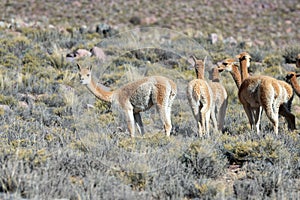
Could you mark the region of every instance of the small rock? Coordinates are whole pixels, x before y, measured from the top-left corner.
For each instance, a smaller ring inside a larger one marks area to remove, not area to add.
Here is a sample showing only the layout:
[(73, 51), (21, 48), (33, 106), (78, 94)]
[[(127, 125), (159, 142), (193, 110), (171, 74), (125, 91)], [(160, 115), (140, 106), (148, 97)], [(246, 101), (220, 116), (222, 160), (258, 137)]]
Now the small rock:
[(103, 34), (104, 38), (105, 37), (111, 36), (112, 33), (110, 32), (112, 31), (111, 27), (107, 24), (100, 24), (96, 26), (96, 32), (100, 34)]
[(0, 21), (0, 27), (3, 28), (8, 28), (9, 26), (6, 22)]
[(91, 50), (91, 55), (94, 56), (100, 60), (104, 62), (106, 60), (106, 56), (103, 50), (104, 49), (102, 49), (98, 47), (93, 47)]
[(19, 101), (18, 103), (19, 107), (26, 108), (30, 107), (29, 106), (25, 101)]
[(217, 42), (218, 42), (218, 35), (216, 33), (212, 33), (210, 36), (211, 43), (214, 44)]
[(7, 105), (0, 105), (0, 109), (4, 110), (5, 111), (11, 111), (10, 107)]
[(77, 50), (72, 53), (67, 54), (66, 57), (77, 59), (83, 57), (89, 57), (93, 54), (91, 52), (85, 49), (79, 49)]
[(158, 21), (156, 17), (154, 16), (149, 16), (151, 17), (147, 17), (143, 19), (142, 18), (141, 24), (146, 25), (150, 25), (154, 24)]
[(89, 109), (95, 109), (95, 106), (91, 104), (86, 104), (86, 108)]
[(295, 105), (293, 106), (293, 110), (295, 113), (299, 113), (300, 111), (300, 106)]
[(140, 25), (141, 24), (141, 20), (140, 17), (136, 16), (134, 16), (130, 18), (129, 22), (134, 25)]
[(237, 41), (234, 37), (230, 36), (232, 37), (229, 37), (225, 39), (224, 40), (225, 45), (226, 44), (237, 45)]
[(87, 26), (86, 25), (82, 25), (79, 29), (79, 32), (82, 34), (87, 32), (88, 30)]

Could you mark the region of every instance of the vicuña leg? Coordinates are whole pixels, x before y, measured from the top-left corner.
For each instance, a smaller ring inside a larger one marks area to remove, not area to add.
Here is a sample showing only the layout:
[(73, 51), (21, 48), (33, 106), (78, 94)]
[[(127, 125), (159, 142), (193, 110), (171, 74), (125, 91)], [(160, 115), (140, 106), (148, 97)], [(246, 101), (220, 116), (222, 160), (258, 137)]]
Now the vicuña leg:
[(288, 123), (288, 127), (290, 130), (294, 130), (296, 129), (295, 122), (295, 115), (292, 114), (285, 105), (281, 105), (279, 109), (279, 114), (285, 117), (285, 118)]
[(261, 105), (262, 105), (265, 111), (267, 116), (273, 125), (274, 131), (277, 136), (278, 132), (278, 121), (279, 109), (280, 103), (279, 105), (278, 99), (275, 98), (275, 90), (268, 90), (268, 88), (266, 87), (261, 87), (260, 98)]
[[(195, 119), (197, 123), (198, 131), (198, 136), (201, 136), (203, 134), (203, 130), (202, 119), (200, 111), (199, 106), (192, 106), (192, 111)], [(194, 103), (193, 105), (195, 105)]]
[[(247, 116), (252, 130), (254, 129), (254, 122), (252, 110), (251, 111), (250, 105), (246, 104), (248, 105), (243, 105), (245, 111)], [(258, 132), (259, 134), (259, 129)]]
[(145, 134), (145, 132), (142, 120), (140, 113), (135, 113), (134, 116), (135, 122), (138, 128), (139, 133), (143, 135)]
[(172, 128), (170, 115), (169, 111), (170, 111), (167, 106), (157, 105), (157, 109), (159, 114), (164, 127), (165, 133), (168, 136), (170, 136), (170, 133)]
[(259, 106), (259, 107), (255, 109), (254, 118), (255, 125), (257, 132), (258, 134), (260, 129), (260, 124), (262, 113), (263, 110), (261, 106)]
[(222, 130), (224, 126), (225, 117), (226, 113), (226, 109), (228, 104), (228, 100), (226, 99), (223, 103), (220, 108), (218, 119), (219, 119), (218, 122), (219, 122), (218, 125), (218, 130), (222, 131)]
[[(217, 129), (218, 129), (218, 124), (216, 116), (216, 114), (217, 110), (216, 112), (217, 108), (216, 107), (212, 107), (216, 109), (211, 111), (211, 116), (210, 117), (212, 121), (213, 125), (214, 128)], [(220, 111), (219, 112), (220, 114)]]
[(125, 115), (126, 119), (129, 132), (132, 138), (133, 137), (135, 136), (135, 122), (134, 118), (133, 111), (134, 110), (130, 109), (125, 111)]
[(210, 110), (206, 112), (205, 115), (205, 132), (209, 137), (210, 125), (209, 123), (211, 111)]

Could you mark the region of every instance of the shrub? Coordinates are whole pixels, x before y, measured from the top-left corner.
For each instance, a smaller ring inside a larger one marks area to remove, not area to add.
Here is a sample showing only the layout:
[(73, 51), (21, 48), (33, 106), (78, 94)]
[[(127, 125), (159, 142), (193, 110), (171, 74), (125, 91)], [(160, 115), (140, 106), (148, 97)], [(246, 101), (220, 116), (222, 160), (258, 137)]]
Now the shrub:
[(281, 140), (277, 140), (273, 137), (268, 135), (264, 138), (256, 138), (246, 139), (240, 136), (239, 137), (235, 136), (223, 136), (224, 144), (224, 152), (228, 158), (231, 163), (237, 163), (241, 164), (245, 162), (245, 161), (264, 160), (266, 159), (271, 161), (273, 163), (278, 162), (282, 160), (286, 157), (290, 155), (287, 149)]
[(282, 59), (281, 55), (271, 54), (273, 55), (268, 55), (264, 58), (263, 63), (263, 64), (265, 67), (280, 66), (283, 62), (283, 57)]
[(284, 58), (286, 63), (294, 63), (296, 62), (296, 58), (299, 53), (300, 55), (300, 45), (298, 44), (295, 44), (285, 47), (282, 53), (283, 58)]
[(10, 96), (5, 96), (0, 94), (0, 104), (4, 104), (6, 105), (13, 106), (17, 105), (17, 101), (14, 97)]
[(181, 160), (187, 167), (192, 169), (196, 176), (201, 176), (205, 175), (206, 177), (215, 178), (222, 174), (227, 163), (225, 157), (222, 157), (222, 155), (218, 154), (218, 151), (214, 145), (214, 144), (210, 143), (206, 140), (200, 141), (202, 140), (198, 140), (194, 142), (193, 142), (181, 157)]

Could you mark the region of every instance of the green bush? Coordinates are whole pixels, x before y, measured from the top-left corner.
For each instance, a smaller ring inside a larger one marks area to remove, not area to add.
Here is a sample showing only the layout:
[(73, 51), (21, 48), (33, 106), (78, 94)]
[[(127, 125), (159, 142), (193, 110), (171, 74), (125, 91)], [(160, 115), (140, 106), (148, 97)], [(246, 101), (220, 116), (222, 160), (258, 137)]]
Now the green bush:
[(283, 58), (284, 58), (286, 63), (295, 63), (296, 61), (297, 55), (300, 54), (300, 45), (298, 44), (292, 44), (294, 45), (290, 45), (286, 47), (285, 47), (282, 53)]
[(223, 173), (224, 173), (224, 169), (227, 164), (226, 158), (219, 154), (217, 149), (216, 148), (213, 143), (209, 144), (207, 140), (203, 140), (198, 139), (198, 140), (190, 144), (189, 148), (183, 154), (180, 159), (187, 167), (192, 169), (196, 176), (204, 176), (212, 178), (215, 178), (219, 176)]
[(282, 62), (283, 64), (283, 59), (281, 55), (271, 54), (272, 55), (267, 55), (263, 60), (263, 64), (265, 67), (280, 66), (281, 66)]

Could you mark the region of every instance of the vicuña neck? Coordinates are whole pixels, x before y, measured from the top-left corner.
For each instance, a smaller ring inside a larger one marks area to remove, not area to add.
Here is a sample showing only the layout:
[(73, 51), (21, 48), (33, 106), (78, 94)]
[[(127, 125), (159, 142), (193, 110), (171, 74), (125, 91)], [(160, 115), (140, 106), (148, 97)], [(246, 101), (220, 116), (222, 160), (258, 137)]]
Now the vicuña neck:
[(196, 71), (197, 79), (204, 79), (204, 68), (200, 67), (195, 69)]
[(247, 67), (248, 63), (247, 59), (244, 59), (240, 61), (241, 71), (241, 78), (243, 82), (246, 78), (250, 77), (249, 76), (248, 71), (248, 65)]
[(220, 82), (219, 73), (218, 67), (217, 69), (216, 67), (212, 69), (212, 74), (211, 75), (212, 77), (211, 78), (212, 82)]
[(111, 91), (106, 91), (102, 88), (96, 84), (96, 82), (92, 79), (90, 83), (88, 85), (87, 83), (87, 88), (98, 98), (104, 101), (108, 102), (112, 102), (112, 98), (113, 92)]
[(230, 71), (231, 74), (235, 82), (237, 87), (238, 87), (239, 90), (240, 87), (242, 82), (241, 75), (241, 74), (237, 65), (232, 65), (232, 71)]

